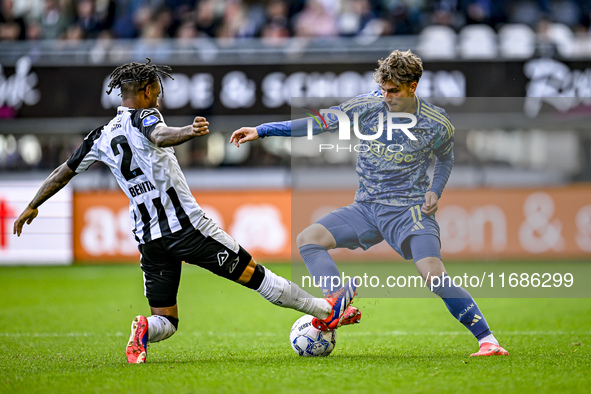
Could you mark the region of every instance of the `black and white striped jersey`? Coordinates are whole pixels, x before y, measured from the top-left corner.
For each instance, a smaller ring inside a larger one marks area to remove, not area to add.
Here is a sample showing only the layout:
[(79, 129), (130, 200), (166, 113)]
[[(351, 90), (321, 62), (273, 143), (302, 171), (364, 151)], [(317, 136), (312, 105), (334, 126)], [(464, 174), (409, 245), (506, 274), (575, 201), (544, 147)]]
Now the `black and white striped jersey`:
[(158, 124), (165, 124), (162, 116), (157, 109), (131, 109), (119, 106), (116, 116), (109, 123), (90, 132), (81, 145), (66, 162), (73, 171), (79, 173), (84, 171), (97, 160), (105, 163), (113, 173), (119, 185), (130, 201), (130, 215), (133, 232), (138, 243), (145, 243), (190, 227), (195, 228), (205, 235), (218, 238), (232, 250), (238, 250), (238, 244), (213, 222), (207, 218), (191, 193), (180, 167), (172, 147), (159, 147), (150, 141), (150, 135)]

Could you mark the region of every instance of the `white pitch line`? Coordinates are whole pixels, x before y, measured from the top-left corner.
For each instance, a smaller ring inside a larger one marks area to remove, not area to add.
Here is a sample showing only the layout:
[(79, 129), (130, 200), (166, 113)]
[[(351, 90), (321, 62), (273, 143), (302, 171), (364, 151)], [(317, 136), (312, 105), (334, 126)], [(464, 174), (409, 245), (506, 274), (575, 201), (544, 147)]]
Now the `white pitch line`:
[[(44, 337), (42, 338), (51, 337), (92, 337), (100, 334), (94, 333), (34, 333), (8, 333), (0, 333), (0, 337)], [(130, 335), (119, 332), (114, 333), (101, 333), (100, 336), (107, 336), (105, 337), (114, 336), (118, 337), (121, 336), (126, 336)]]
[[(439, 332), (431, 331), (411, 331), (360, 332), (358, 331), (347, 331), (341, 335), (352, 336), (350, 337), (361, 336), (385, 337), (402, 336), (446, 336), (463, 335), (468, 334), (468, 331), (443, 331)], [(121, 332), (108, 333), (56, 333), (14, 333), (0, 332), (0, 337), (14, 338), (23, 337), (43, 338), (58, 337), (93, 337), (99, 335), (103, 337), (127, 337), (129, 334)], [(591, 331), (584, 332), (568, 331), (494, 331), (499, 336), (542, 336), (565, 335), (591, 335)], [(278, 333), (268, 332), (224, 332), (223, 337), (267, 337), (276, 336)], [(204, 336), (218, 337), (221, 333), (210, 331), (208, 332), (179, 332), (175, 336), (183, 335)]]

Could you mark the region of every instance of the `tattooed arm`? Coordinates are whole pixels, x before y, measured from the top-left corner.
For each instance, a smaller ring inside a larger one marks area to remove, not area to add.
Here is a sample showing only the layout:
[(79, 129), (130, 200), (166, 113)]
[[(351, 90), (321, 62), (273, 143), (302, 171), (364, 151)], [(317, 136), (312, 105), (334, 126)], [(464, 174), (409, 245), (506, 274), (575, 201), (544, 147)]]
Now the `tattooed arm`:
[(66, 163), (64, 163), (54, 170), (43, 183), (32, 200), (19, 216), (14, 223), (13, 229), (13, 233), (18, 235), (19, 237), (22, 232), (22, 228), (25, 223), (30, 224), (38, 214), (38, 207), (44, 202), (54, 195), (66, 185), (77, 173), (71, 170)]

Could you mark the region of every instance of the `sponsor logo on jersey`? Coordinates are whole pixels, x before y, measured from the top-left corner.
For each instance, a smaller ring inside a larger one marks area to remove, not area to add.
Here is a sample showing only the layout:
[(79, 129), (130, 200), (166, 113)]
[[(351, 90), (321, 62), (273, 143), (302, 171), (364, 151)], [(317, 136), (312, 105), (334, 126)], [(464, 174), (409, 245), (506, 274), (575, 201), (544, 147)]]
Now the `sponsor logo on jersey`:
[(368, 152), (374, 155), (382, 158), (386, 161), (393, 161), (396, 163), (408, 163), (413, 162), (414, 156), (410, 154), (405, 154), (400, 151), (393, 151), (397, 147), (393, 145), (388, 145), (388, 146), (381, 142), (376, 140), (374, 140), (369, 142), (369, 148)]
[(219, 266), (222, 266), (228, 258), (229, 256), (229, 252), (226, 250), (222, 251), (224, 252), (219, 252), (217, 255)]
[(144, 118), (142, 123), (144, 127), (147, 127), (152, 125), (158, 122), (160, 120), (155, 115), (151, 115), (145, 118)]

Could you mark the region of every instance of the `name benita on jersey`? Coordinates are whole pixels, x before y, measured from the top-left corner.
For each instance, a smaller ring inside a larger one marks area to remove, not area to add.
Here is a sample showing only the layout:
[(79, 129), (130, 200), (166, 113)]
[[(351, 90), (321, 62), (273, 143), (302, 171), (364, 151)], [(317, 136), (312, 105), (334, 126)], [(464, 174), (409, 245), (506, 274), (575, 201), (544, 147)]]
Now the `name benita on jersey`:
[(129, 191), (132, 197), (135, 197), (139, 195), (156, 189), (153, 184), (149, 181), (145, 181), (145, 182), (139, 184), (132, 187), (129, 187)]
[(67, 161), (67, 165), (74, 171), (78, 173), (85, 171), (97, 160), (106, 164), (114, 175), (119, 185), (130, 200), (130, 216), (132, 224), (132, 230), (138, 242), (144, 243), (189, 227), (197, 228), (206, 236), (208, 231), (207, 227), (208, 221), (202, 219), (204, 214), (192, 195), (180, 168), (172, 147), (165, 148), (156, 146), (150, 139), (150, 135), (159, 124), (165, 125), (162, 115), (155, 109), (144, 109), (138, 110), (119, 107), (116, 115), (108, 124), (91, 131), (81, 145)]

